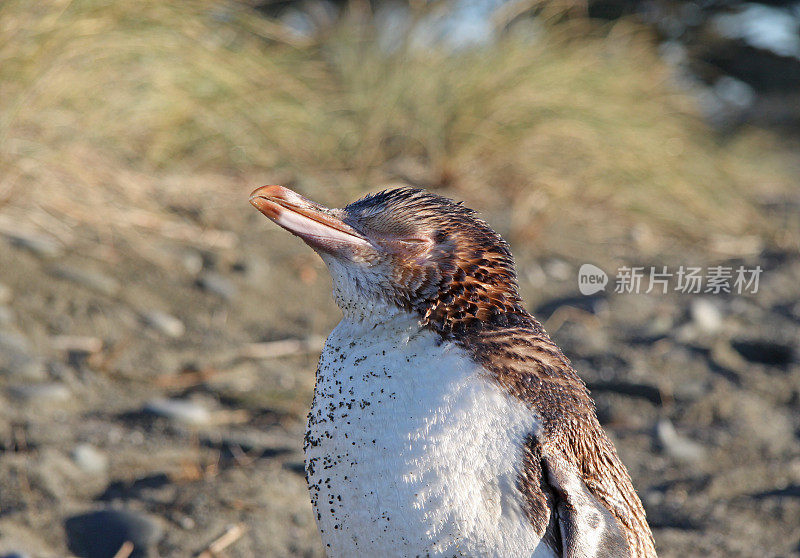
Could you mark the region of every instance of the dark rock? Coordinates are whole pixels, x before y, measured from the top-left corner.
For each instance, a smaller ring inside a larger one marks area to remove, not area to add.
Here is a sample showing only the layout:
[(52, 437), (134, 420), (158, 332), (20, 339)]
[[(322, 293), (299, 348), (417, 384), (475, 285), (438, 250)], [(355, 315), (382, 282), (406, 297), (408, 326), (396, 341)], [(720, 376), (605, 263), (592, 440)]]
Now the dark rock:
[(752, 497), (758, 500), (772, 497), (783, 498), (789, 497), (794, 498), (800, 498), (800, 484), (794, 484), (783, 488), (759, 492), (752, 495)]
[(598, 381), (596, 382), (587, 382), (587, 385), (591, 392), (601, 393), (604, 392), (611, 392), (645, 399), (657, 405), (662, 405), (663, 401), (661, 392), (658, 387), (647, 384), (624, 381)]
[(649, 346), (668, 337), (668, 333), (656, 333), (646, 332), (632, 331), (627, 333), (627, 339), (631, 344), (638, 345), (645, 345)]
[(169, 485), (170, 481), (169, 477), (164, 473), (156, 473), (128, 481), (114, 481), (109, 483), (105, 490), (97, 499), (101, 501), (126, 500), (139, 498), (145, 491), (157, 490)]
[(294, 461), (292, 462), (287, 462), (283, 464), (284, 468), (304, 478), (306, 473), (305, 466), (304, 462), (300, 461)]
[(154, 555), (152, 549), (164, 535), (163, 529), (157, 521), (143, 514), (127, 510), (106, 509), (70, 517), (65, 521), (69, 550), (81, 558), (112, 558), (126, 541), (133, 543), (134, 549), (130, 556), (134, 558), (142, 558)]
[(558, 309), (565, 306), (581, 309), (592, 314), (598, 314), (601, 310), (607, 306), (607, 295), (603, 292), (599, 292), (595, 294), (586, 296), (582, 295), (564, 297), (551, 300), (544, 303), (535, 309), (534, 315), (541, 320), (546, 320)]
[(749, 340), (735, 340), (731, 342), (731, 346), (745, 359), (751, 362), (773, 366), (784, 367), (796, 360), (796, 351), (794, 346), (784, 342), (762, 339), (751, 339)]

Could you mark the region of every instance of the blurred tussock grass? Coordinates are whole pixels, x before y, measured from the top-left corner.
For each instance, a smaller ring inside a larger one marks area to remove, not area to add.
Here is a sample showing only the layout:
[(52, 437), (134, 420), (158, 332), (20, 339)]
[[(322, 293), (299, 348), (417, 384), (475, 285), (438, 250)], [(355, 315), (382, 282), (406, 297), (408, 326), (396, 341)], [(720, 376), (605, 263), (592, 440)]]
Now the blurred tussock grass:
[(104, 239), (130, 231), (183, 238), (193, 235), (169, 205), (187, 198), (207, 210), (203, 227), (227, 227), (214, 208), (244, 205), (247, 193), (261, 181), (284, 182), (332, 204), (348, 201), (368, 189), (400, 182), (435, 188), (485, 209), (502, 231), (535, 251), (578, 257), (594, 256), (598, 245), (621, 246), (633, 243), (644, 253), (693, 248), (735, 253), (765, 244), (789, 242), (785, 228), (763, 216), (754, 200), (786, 190), (788, 182), (768, 137), (751, 131), (721, 145), (703, 125), (687, 97), (675, 91), (647, 33), (627, 22), (600, 29), (580, 20), (540, 25), (517, 24), (488, 47), (450, 51), (437, 47), (422, 49), (411, 38), (385, 49), (373, 26), (353, 14), (312, 39), (301, 39), (243, 5), (208, 0), (189, 2), (105, 2), (86, 0), (39, 3), (11, 0), (0, 5), (0, 190), (5, 213), (65, 239), (75, 224)]

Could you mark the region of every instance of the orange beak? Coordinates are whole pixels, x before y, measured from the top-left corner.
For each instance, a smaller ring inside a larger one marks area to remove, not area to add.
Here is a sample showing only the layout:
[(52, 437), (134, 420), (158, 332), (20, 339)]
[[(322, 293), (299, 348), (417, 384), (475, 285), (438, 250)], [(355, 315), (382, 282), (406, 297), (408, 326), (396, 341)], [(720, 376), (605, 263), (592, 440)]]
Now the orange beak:
[(335, 216), (333, 211), (309, 200), (287, 188), (275, 185), (269, 185), (258, 188), (252, 192), (249, 199), (250, 203), (271, 220), (291, 233), (299, 237), (311, 247), (333, 255), (345, 255), (361, 248), (372, 248), (371, 243), (361, 234), (341, 219)]

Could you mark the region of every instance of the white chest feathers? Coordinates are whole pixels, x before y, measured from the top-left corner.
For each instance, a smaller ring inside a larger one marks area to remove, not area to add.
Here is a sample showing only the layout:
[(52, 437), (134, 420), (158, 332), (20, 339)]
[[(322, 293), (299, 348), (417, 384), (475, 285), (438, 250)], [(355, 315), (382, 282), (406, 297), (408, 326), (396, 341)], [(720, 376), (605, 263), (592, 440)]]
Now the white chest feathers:
[(536, 414), (504, 393), (455, 343), (437, 344), (437, 335), (421, 329), (410, 315), (396, 315), (381, 324), (344, 320), (332, 331), (321, 357), (305, 446), (308, 485), (326, 553), (333, 557), (378, 556), (425, 556), (550, 557), (555, 555), (541, 542), (526, 517), (518, 482), (525, 438), (537, 431)]

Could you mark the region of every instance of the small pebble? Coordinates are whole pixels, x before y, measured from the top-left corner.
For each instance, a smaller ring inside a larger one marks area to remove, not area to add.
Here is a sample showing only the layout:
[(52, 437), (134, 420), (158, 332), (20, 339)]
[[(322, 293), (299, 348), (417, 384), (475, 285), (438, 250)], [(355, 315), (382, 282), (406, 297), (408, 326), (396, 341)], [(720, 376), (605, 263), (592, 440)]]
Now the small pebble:
[(535, 287), (540, 288), (547, 284), (548, 279), (547, 275), (542, 266), (535, 262), (532, 262), (528, 267), (524, 269), (522, 276), (525, 277), (530, 284)]
[(38, 404), (40, 405), (58, 403), (70, 399), (71, 395), (70, 391), (65, 385), (58, 383), (44, 383), (40, 384), (31, 384), (15, 386), (9, 388), (9, 395), (31, 405)]
[(716, 333), (721, 327), (723, 322), (722, 315), (717, 305), (706, 298), (697, 298), (692, 301), (690, 309), (690, 313), (692, 321), (700, 332), (708, 334)]
[(6, 375), (29, 379), (39, 379), (45, 377), (45, 369), (41, 359), (33, 353), (27, 339), (19, 333), (5, 331), (0, 333), (0, 375)]
[(57, 277), (74, 282), (99, 293), (110, 296), (117, 294), (121, 288), (120, 284), (116, 279), (105, 274), (71, 266), (61, 265), (52, 269), (51, 273)]
[(236, 286), (227, 278), (215, 272), (206, 272), (201, 275), (197, 282), (199, 287), (206, 291), (214, 294), (226, 300), (230, 300), (236, 296), (237, 292)]
[(4, 233), (12, 245), (19, 248), (27, 250), (40, 257), (54, 257), (62, 254), (62, 248), (60, 244), (51, 238), (47, 236), (35, 233), (22, 231), (17, 231), (13, 233)]
[(195, 402), (186, 400), (160, 398), (149, 401), (143, 409), (145, 413), (163, 417), (175, 422), (193, 425), (200, 425), (209, 423), (211, 419), (211, 414), (206, 408)]
[(572, 266), (567, 262), (558, 258), (554, 258), (544, 262), (543, 266), (544, 270), (547, 275), (559, 281), (567, 281), (573, 278), (573, 274), (574, 272)]
[(186, 330), (182, 321), (174, 316), (158, 310), (151, 310), (143, 313), (142, 316), (144, 323), (157, 331), (171, 338), (179, 338), (183, 336)]
[(195, 250), (185, 250), (180, 252), (179, 256), (178, 256), (185, 270), (194, 276), (201, 271), (203, 266), (203, 259), (201, 254)]
[(705, 458), (705, 448), (700, 444), (689, 439), (678, 433), (671, 422), (667, 419), (660, 419), (655, 426), (655, 434), (658, 445), (669, 455), (679, 461), (692, 462), (698, 462)]
[(80, 469), (87, 473), (95, 474), (107, 472), (108, 466), (108, 457), (102, 452), (90, 444), (83, 443), (78, 445), (72, 450), (71, 455), (72, 459)]
[(153, 518), (141, 513), (122, 509), (104, 509), (66, 518), (65, 525), (69, 548), (74, 554), (87, 558), (106, 558), (114, 556), (126, 541), (130, 541), (135, 549), (131, 556), (143, 557), (150, 555), (149, 549), (157, 544), (164, 535), (163, 526)]

